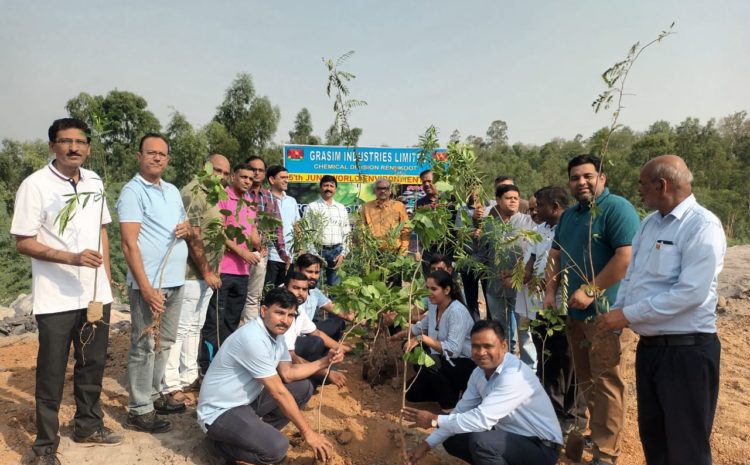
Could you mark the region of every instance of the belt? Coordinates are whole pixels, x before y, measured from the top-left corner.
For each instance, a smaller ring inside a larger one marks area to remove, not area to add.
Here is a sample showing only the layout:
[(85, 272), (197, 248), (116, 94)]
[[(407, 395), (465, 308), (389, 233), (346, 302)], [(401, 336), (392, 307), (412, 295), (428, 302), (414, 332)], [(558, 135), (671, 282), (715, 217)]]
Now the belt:
[(333, 249), (342, 245), (343, 244), (336, 244), (332, 245), (323, 245), (322, 248), (324, 250), (328, 250)]
[(639, 344), (646, 346), (696, 346), (711, 342), (717, 339), (716, 333), (694, 333), (690, 334), (661, 335), (657, 336), (640, 336)]
[(552, 441), (547, 440), (539, 439), (539, 441), (542, 445), (554, 450), (558, 452), (561, 450), (561, 445)]

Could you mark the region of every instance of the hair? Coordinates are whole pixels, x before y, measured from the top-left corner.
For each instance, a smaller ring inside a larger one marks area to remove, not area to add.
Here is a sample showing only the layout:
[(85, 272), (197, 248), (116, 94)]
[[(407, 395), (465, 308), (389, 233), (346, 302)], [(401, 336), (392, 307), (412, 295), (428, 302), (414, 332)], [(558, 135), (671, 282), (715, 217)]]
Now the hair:
[(432, 265), (442, 262), (449, 266), (452, 266), (453, 261), (452, 257), (446, 254), (445, 254), (436, 253), (431, 255), (429, 260), (429, 264)]
[(306, 253), (301, 255), (296, 259), (295, 266), (300, 270), (305, 269), (313, 265), (317, 264), (322, 267), (323, 263), (321, 259), (317, 256), (310, 253)]
[(306, 276), (302, 273), (298, 271), (293, 271), (289, 273), (288, 272), (284, 282), (287, 287), (292, 280), (299, 281), (303, 281), (307, 282), (308, 280)]
[(496, 188), (495, 194), (496, 198), (500, 198), (501, 197), (506, 193), (512, 191), (517, 192), (520, 196), (520, 191), (518, 187), (514, 185), (501, 185)]
[(238, 163), (240, 164), (236, 164), (232, 169), (232, 173), (236, 173), (240, 170), (251, 170), (251, 166), (247, 163)]
[(249, 165), (252, 161), (259, 160), (263, 163), (265, 169), (267, 165), (265, 161), (262, 157), (256, 155), (252, 155), (246, 159), (245, 162), (245, 163)]
[(510, 176), (506, 176), (502, 175), (497, 177), (496, 177), (494, 181), (494, 185), (497, 186), (501, 183), (510, 180), (514, 185), (514, 178)]
[(389, 188), (391, 186), (391, 182), (389, 179), (385, 178), (378, 178), (374, 183), (373, 185), (376, 186), (380, 184), (387, 184)]
[(534, 197), (539, 201), (541, 199), (552, 204), (557, 204), (564, 209), (569, 205), (569, 197), (565, 189), (555, 186), (547, 186), (540, 189), (534, 193)]
[(498, 321), (494, 320), (478, 320), (473, 326), (470, 332), (470, 336), (472, 336), (476, 333), (489, 329), (493, 331), (497, 336), (501, 340), (506, 340), (506, 334), (504, 329)]
[(62, 118), (54, 121), (48, 130), (48, 137), (50, 142), (56, 142), (57, 133), (62, 130), (71, 129), (80, 129), (86, 136), (87, 142), (91, 142), (90, 129), (84, 121), (74, 118)]
[(673, 184), (676, 183), (682, 183), (691, 184), (693, 181), (693, 174), (689, 169), (681, 170), (671, 164), (662, 162), (654, 162), (651, 174), (651, 179), (655, 181), (656, 180), (662, 178)]
[(167, 147), (167, 152), (170, 153), (170, 144), (167, 138), (163, 135), (159, 133), (155, 132), (149, 132), (144, 135), (140, 140), (139, 145), (139, 152), (143, 153), (143, 147), (146, 140), (151, 138), (155, 138), (160, 139), (166, 143)]
[(277, 287), (270, 290), (266, 295), (263, 301), (263, 305), (269, 308), (275, 304), (284, 309), (298, 309), (298, 304), (297, 297), (289, 290), (283, 287)]
[(461, 293), (458, 287), (452, 277), (451, 274), (446, 271), (442, 270), (437, 270), (429, 273), (426, 279), (433, 279), (439, 287), (444, 289), (450, 287), (451, 289), (449, 296), (452, 300), (457, 300), (463, 304)]
[(322, 176), (319, 182), (319, 188), (320, 186), (321, 188), (324, 183), (333, 183), (336, 187), (337, 185), (337, 181), (335, 176), (331, 175), (326, 175)]
[(578, 156), (577, 156), (570, 160), (567, 167), (568, 175), (570, 175), (571, 168), (578, 166), (586, 164), (593, 164), (597, 172), (601, 173), (601, 159), (595, 156), (587, 154), (583, 154)]
[(276, 177), (279, 173), (284, 172), (288, 172), (288, 170), (286, 167), (279, 165), (274, 165), (269, 168), (268, 168), (266, 173), (267, 177)]
[(427, 169), (423, 171), (419, 174), (420, 181), (426, 174), (433, 173), (433, 170), (431, 169)]

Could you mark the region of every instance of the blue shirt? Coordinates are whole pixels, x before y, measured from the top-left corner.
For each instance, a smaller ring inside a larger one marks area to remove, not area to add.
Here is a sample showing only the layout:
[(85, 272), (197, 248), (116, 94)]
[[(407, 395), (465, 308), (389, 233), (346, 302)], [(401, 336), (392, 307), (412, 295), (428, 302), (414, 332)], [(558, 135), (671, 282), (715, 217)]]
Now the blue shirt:
[[(411, 327), (411, 331), (415, 335), (424, 334), (439, 342), (446, 358), (471, 357), (471, 351), (470, 332), (474, 322), (467, 308), (459, 300), (453, 300), (444, 311), (439, 322), (437, 320), (437, 305), (429, 304), (427, 316)], [(430, 349), (432, 354), (438, 354), (434, 349)]]
[(299, 305), (298, 312), (305, 312), (310, 320), (317, 321), (320, 316), (318, 310), (319, 309), (331, 302), (331, 300), (322, 292), (316, 288), (311, 288), (309, 291), (308, 297), (304, 303)]
[[(285, 249), (288, 255), (291, 253), (293, 241), (293, 226), (300, 218), (298, 204), (295, 198), (290, 196), (283, 192), (280, 199), (276, 197), (282, 222), (283, 238)], [(284, 262), (275, 247), (269, 248), (269, 261)]]
[[(182, 286), (184, 282), (188, 255), (187, 245), (183, 239), (175, 239), (175, 230), (177, 225), (187, 219), (180, 192), (175, 186), (161, 179), (158, 185), (147, 181), (138, 173), (123, 187), (116, 206), (120, 223), (141, 223), (138, 242), (146, 275), (154, 288), (165, 288)], [(138, 286), (129, 269), (127, 277), (128, 284), (137, 290)], [(162, 268), (164, 269), (163, 279), (160, 286), (160, 276)], [(166, 263), (164, 262), (170, 248), (172, 248)]]
[(216, 357), (212, 362), (202, 382), (197, 409), (198, 422), (204, 432), (220, 415), (231, 408), (251, 404), (261, 393), (263, 386), (259, 379), (271, 377), (277, 374), (277, 368), (280, 361), (292, 361), (283, 336), (275, 337), (268, 332), (261, 318), (257, 317), (241, 327), (229, 336), (222, 345)]
[(684, 200), (665, 216), (656, 211), (645, 219), (633, 242), (633, 256), (626, 275), (621, 284), (614, 307), (622, 308), (634, 331), (645, 336), (694, 333), (716, 333), (717, 278), (722, 268), (726, 245), (725, 235), (720, 221), (714, 214), (697, 203), (693, 194)]
[(426, 438), (427, 443), (434, 448), (452, 435), (471, 432), (482, 432), (494, 429), (562, 444), (563, 440), (558, 420), (550, 400), (532, 369), (512, 354), (507, 352), (502, 362), (488, 380), (482, 368), (475, 368), (468, 381), (466, 390), (451, 414), (438, 416), (438, 428)]

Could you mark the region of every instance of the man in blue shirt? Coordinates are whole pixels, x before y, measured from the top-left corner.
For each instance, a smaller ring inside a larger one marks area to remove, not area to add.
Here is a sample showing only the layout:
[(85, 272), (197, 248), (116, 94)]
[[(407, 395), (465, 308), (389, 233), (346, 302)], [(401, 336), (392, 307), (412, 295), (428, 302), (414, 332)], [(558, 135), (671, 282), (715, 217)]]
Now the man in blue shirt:
[(612, 465), (619, 455), (625, 416), (625, 386), (620, 367), (620, 358), (624, 348), (632, 339), (632, 333), (628, 330), (619, 334), (598, 330), (592, 319), (599, 313), (604, 313), (615, 298), (620, 281), (624, 276), (630, 261), (632, 239), (639, 226), (639, 217), (633, 206), (624, 198), (611, 194), (606, 186), (606, 174), (601, 171), (601, 159), (588, 155), (582, 155), (572, 159), (568, 164), (569, 188), (579, 203), (566, 209), (560, 219), (549, 256), (548, 281), (544, 301), (544, 308), (556, 307), (556, 298), (561, 272), (566, 273), (568, 304), (567, 332), (579, 387), (586, 397), (589, 410), (593, 460), (593, 465)]
[(508, 342), (501, 324), (493, 320), (479, 320), (471, 329), (471, 358), (477, 365), (468, 382), (466, 391), (450, 415), (435, 415), (428, 411), (404, 408), (404, 418), (423, 428), (437, 428), (421, 444), (408, 452), (408, 464), (413, 465), (431, 449), (443, 443), (447, 452), (473, 465), (517, 464), (532, 465), (554, 465), (557, 461), (562, 440), (562, 434), (552, 405), (534, 372), (516, 356), (508, 352)]
[(720, 357), (720, 343), (716, 333), (717, 279), (723, 265), (726, 241), (721, 223), (715, 215), (697, 203), (691, 189), (692, 174), (683, 160), (674, 154), (653, 158), (642, 167), (639, 182), (639, 192), (645, 206), (657, 211), (645, 218), (633, 242), (633, 258), (620, 288), (613, 310), (598, 317), (598, 327), (607, 331), (630, 327), (640, 335), (636, 356), (636, 382), (639, 430), (647, 464), (684, 464), (707, 465), (712, 463), (710, 438), (719, 389)]
[[(293, 231), (295, 223), (300, 220), (299, 205), (294, 197), (287, 195), (289, 180), (289, 174), (287, 169), (279, 164), (268, 168), (267, 175), (270, 186), (270, 192), (276, 200), (282, 223), (283, 241), (287, 255), (283, 259), (276, 248), (269, 248), (268, 261), (265, 278), (265, 287), (271, 282), (274, 286), (278, 286), (285, 282), (285, 277), (292, 263)], [(298, 246), (293, 249), (298, 250)]]

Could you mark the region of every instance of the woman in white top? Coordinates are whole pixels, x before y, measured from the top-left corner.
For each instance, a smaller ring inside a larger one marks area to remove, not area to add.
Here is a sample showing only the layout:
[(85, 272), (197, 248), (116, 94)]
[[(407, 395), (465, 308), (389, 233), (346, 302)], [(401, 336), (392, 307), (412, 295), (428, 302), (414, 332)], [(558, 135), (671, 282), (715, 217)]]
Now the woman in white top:
[[(448, 272), (438, 269), (427, 276), (426, 285), (430, 293), (428, 311), (426, 316), (410, 328), (414, 336), (405, 348), (407, 352), (421, 344), (424, 350), (430, 353), (436, 364), (429, 368), (417, 366), (418, 375), (407, 383), (411, 386), (405, 398), (411, 402), (437, 401), (444, 410), (452, 409), (459, 399), (459, 393), (466, 389), (466, 384), (476, 364), (471, 360), (470, 332), (474, 322), (468, 310), (462, 302), (459, 289)], [(406, 329), (391, 337), (392, 341), (406, 337)]]

